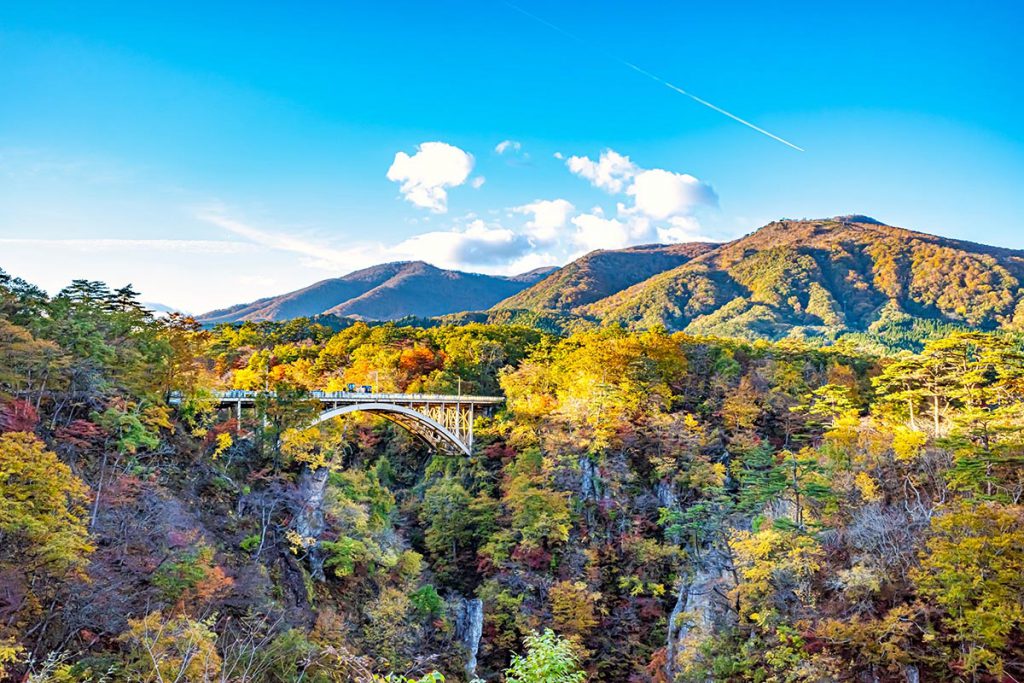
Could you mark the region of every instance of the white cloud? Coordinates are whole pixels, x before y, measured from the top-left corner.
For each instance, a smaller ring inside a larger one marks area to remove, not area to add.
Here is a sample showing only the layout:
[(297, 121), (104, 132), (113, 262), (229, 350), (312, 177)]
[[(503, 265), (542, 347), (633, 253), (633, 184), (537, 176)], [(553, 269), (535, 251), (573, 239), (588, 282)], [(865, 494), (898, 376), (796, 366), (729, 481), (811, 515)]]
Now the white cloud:
[(209, 210), (199, 214), (199, 218), (271, 249), (294, 253), (304, 257), (301, 261), (303, 267), (345, 272), (383, 262), (405, 260), (423, 260), (443, 268), (478, 268), (491, 272), (517, 273), (515, 264), (533, 249), (526, 235), (495, 223), (489, 223), (477, 218), (471, 219), (467, 225), (447, 230), (438, 230), (416, 234), (397, 243), (368, 242), (356, 243), (341, 250), (329, 243), (254, 227), (242, 221), (228, 217), (222, 210)]
[(551, 243), (557, 240), (560, 230), (565, 227), (571, 214), (575, 209), (574, 205), (565, 199), (556, 199), (552, 200), (538, 200), (531, 203), (513, 208), (513, 212), (533, 216), (525, 225), (526, 233), (538, 243), (545, 244)]
[(483, 176), (477, 176), (470, 181), (470, 185), (475, 189), (478, 189), (484, 185), (487, 179)]
[(434, 265), (447, 268), (461, 268), (473, 266), (497, 266), (507, 264), (520, 258), (532, 248), (524, 235), (497, 224), (489, 224), (477, 218), (463, 229), (430, 232), (416, 235), (396, 245), (390, 250), (393, 254), (416, 260), (424, 260)]
[(689, 216), (678, 216), (670, 219), (667, 226), (661, 226), (656, 229), (658, 242), (673, 243), (699, 241), (713, 241), (702, 233), (700, 225), (696, 218)]
[(507, 139), (500, 142), (494, 147), (495, 153), (506, 158), (506, 164), (512, 166), (523, 166), (530, 165), (531, 155), (525, 151), (521, 142), (514, 140)]
[(272, 249), (300, 254), (310, 259), (309, 264), (318, 267), (326, 267), (326, 264), (334, 264), (345, 263), (352, 258), (352, 252), (348, 250), (339, 250), (321, 242), (303, 238), (294, 235), (257, 228), (228, 216), (220, 209), (206, 209), (198, 212), (196, 216), (199, 220), (215, 225), (258, 244)]
[(629, 157), (609, 149), (603, 151), (596, 162), (585, 156), (571, 156), (566, 160), (566, 164), (571, 172), (590, 181), (594, 186), (614, 194), (622, 192), (627, 186), (629, 182), (640, 169), (630, 161)]
[(656, 222), (645, 216), (629, 212), (620, 203), (617, 218), (605, 218), (602, 213), (592, 212), (574, 217), (571, 222), (577, 227), (572, 241), (585, 252), (600, 249), (620, 249), (641, 244), (664, 243), (674, 243), (690, 241), (710, 241), (708, 237), (701, 234), (699, 222), (693, 217), (688, 216), (674, 217), (665, 222)]
[(447, 189), (464, 184), (474, 168), (474, 159), (472, 155), (457, 147), (443, 142), (425, 142), (418, 146), (416, 153), (410, 156), (404, 152), (398, 152), (386, 175), (389, 180), (401, 183), (401, 191), (406, 200), (415, 205), (437, 213), (445, 213), (447, 209)]
[(618, 249), (628, 246), (634, 242), (633, 230), (629, 223), (614, 218), (608, 219), (592, 214), (583, 214), (571, 219), (577, 229), (573, 238), (574, 242), (586, 251), (590, 251), (598, 249)]
[(712, 188), (692, 175), (673, 172), (661, 169), (652, 169), (637, 173), (626, 193), (633, 196), (636, 210), (654, 219), (664, 220), (674, 216), (683, 216), (691, 214), (696, 207), (717, 205), (717, 196)]
[(718, 198), (713, 188), (693, 175), (661, 169), (643, 169), (632, 162), (629, 157), (609, 149), (603, 151), (597, 161), (585, 156), (572, 156), (565, 162), (571, 172), (590, 181), (592, 185), (613, 194), (625, 193), (633, 198), (633, 206), (627, 207), (619, 206), (619, 213), (625, 215), (638, 215), (661, 221), (681, 217), (690, 217), (699, 207), (717, 207)]
[(508, 140), (504, 140), (495, 145), (494, 151), (500, 155), (508, 151), (517, 152), (521, 150), (522, 146), (519, 141)]

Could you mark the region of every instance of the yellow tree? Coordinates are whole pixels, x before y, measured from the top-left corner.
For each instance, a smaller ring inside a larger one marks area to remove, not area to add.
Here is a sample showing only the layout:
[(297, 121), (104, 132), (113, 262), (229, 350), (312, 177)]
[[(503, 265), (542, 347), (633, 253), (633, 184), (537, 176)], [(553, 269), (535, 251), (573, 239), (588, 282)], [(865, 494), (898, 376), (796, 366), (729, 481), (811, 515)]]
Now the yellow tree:
[(130, 679), (145, 682), (158, 682), (177, 681), (195, 683), (218, 680), (223, 664), (216, 647), (216, 636), (208, 622), (194, 620), (182, 615), (167, 617), (157, 610), (142, 618), (128, 620), (129, 629), (119, 638), (129, 648), (129, 663)]
[(61, 579), (81, 573), (93, 548), (89, 542), (87, 526), (88, 489), (57, 456), (33, 435), (21, 431), (0, 435), (0, 574), (6, 575), (7, 580), (19, 583), (29, 596), (13, 619), (0, 626), (0, 652), (14, 653), (14, 648), (4, 649), (3, 642), (12, 643), (12, 637), (25, 630), (45, 601), (59, 590)]
[(988, 672), (1001, 679), (1010, 639), (1024, 626), (1024, 510), (1019, 506), (964, 501), (932, 520), (932, 537), (921, 557), (921, 565), (915, 576), (921, 594), (943, 608), (966, 669), (971, 672)]

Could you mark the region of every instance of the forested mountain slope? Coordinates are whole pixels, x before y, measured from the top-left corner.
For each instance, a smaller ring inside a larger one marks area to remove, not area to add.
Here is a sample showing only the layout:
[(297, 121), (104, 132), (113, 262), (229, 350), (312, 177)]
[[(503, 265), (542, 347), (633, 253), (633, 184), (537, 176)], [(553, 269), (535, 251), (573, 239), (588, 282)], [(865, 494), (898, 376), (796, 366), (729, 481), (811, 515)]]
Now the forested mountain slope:
[(716, 247), (714, 243), (695, 242), (669, 245), (646, 245), (617, 250), (600, 250), (591, 252), (560, 268), (527, 289), (497, 304), (494, 309), (518, 309), (564, 313), (607, 297), (656, 274), (678, 266)]
[(249, 320), (278, 321), (324, 314), (379, 320), (395, 319), (407, 316), (428, 317), (469, 310), (485, 310), (500, 300), (529, 286), (549, 273), (551, 269), (539, 269), (518, 276), (506, 277), (492, 276), (440, 269), (421, 261), (388, 263), (357, 271), (339, 278), (324, 280), (294, 292), (207, 313), (199, 317), (200, 321), (208, 324)]
[(904, 318), (988, 329), (1011, 329), (1024, 325), (1024, 252), (958, 241), (884, 225), (860, 215), (822, 220), (776, 221), (749, 235), (577, 311), (604, 321), (639, 328), (655, 325), (702, 334), (776, 339), (792, 335), (820, 335), (835, 337), (846, 332), (863, 332)]

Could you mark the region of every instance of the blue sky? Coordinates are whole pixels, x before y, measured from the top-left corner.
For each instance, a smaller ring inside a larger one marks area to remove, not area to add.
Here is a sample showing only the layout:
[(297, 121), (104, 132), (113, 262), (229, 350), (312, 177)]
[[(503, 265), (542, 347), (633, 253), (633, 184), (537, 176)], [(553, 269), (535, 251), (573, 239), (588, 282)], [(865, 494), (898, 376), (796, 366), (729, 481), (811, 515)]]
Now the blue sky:
[[(55, 291), (76, 276), (135, 285), (148, 300), (196, 311), (275, 294), (385, 260), (421, 258), (449, 267), (504, 274), (560, 262), (593, 248), (666, 240), (734, 238), (776, 218), (865, 213), (895, 225), (1024, 249), (1024, 59), (1017, 48), (1024, 7), (1016, 2), (847, 3), (515, 2), (575, 37), (546, 26), (502, 2), (307, 3), (301, 9), (268, 3), (225, 4), (4, 2), (0, 10), (0, 266)], [(619, 60), (626, 60), (806, 149), (797, 152), (632, 71)]]

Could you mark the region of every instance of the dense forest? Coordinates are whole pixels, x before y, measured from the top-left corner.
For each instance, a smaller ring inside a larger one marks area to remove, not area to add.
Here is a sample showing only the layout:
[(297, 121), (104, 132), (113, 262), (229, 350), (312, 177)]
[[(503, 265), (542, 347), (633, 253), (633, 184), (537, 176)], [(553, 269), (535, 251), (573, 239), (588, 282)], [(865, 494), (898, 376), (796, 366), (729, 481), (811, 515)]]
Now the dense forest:
[[(953, 330), (901, 353), (853, 338), (828, 345), (798, 340), (742, 340), (610, 325), (557, 334), (520, 324), (353, 324), (339, 330), (308, 319), (203, 327), (185, 316), (153, 317), (131, 289), (78, 280), (53, 297), (0, 271), (0, 668), (15, 681), (457, 681), (666, 683), (680, 681), (1024, 681), (1024, 350), (1018, 333)], [(436, 454), (400, 427), (374, 416), (348, 417), (308, 427), (318, 408), (308, 392), (342, 390), (348, 383), (373, 384), (385, 391), (496, 394), (507, 400), (493, 417), (478, 417), (472, 457)], [(254, 411), (238, 416), (218, 409), (214, 390), (259, 391)]]

